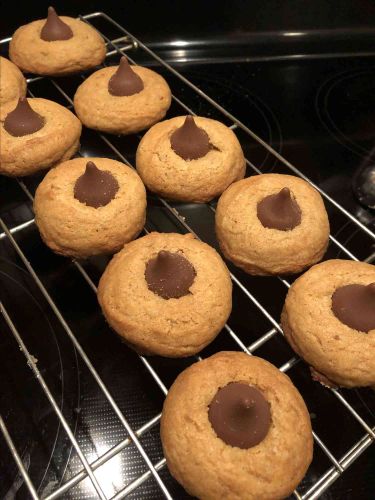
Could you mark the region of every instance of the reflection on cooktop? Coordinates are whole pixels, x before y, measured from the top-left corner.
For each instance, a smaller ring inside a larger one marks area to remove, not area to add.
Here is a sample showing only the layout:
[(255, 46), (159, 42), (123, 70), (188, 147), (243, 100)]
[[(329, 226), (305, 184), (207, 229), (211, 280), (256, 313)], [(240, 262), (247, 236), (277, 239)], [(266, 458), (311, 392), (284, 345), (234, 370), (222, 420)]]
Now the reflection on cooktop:
[(321, 121), (335, 140), (362, 158), (374, 155), (375, 141), (375, 68), (360, 70), (351, 70), (335, 75), (327, 80), (318, 90), (316, 98), (316, 111)]
[(316, 97), (316, 109), (320, 119), (334, 139), (360, 157), (362, 161), (354, 173), (352, 183), (354, 195), (361, 204), (369, 208), (375, 209), (375, 166), (374, 162), (375, 146), (375, 131), (374, 127), (375, 117), (375, 67), (363, 70), (345, 71), (327, 80), (320, 88)]
[(336, 75), (326, 81), (319, 89), (316, 99), (316, 109), (319, 117), (326, 128), (336, 141), (360, 157), (362, 161), (355, 172), (352, 183), (354, 195), (361, 204), (369, 208), (375, 209), (375, 166), (374, 162), (375, 146), (375, 67), (363, 70), (350, 70)]
[[(42, 484), (49, 472), (58, 476), (64, 473), (70, 448), (69, 441), (45, 396), (39, 386), (12, 336), (1, 334), (0, 339), (0, 353), (7, 353), (1, 357), (0, 370), (0, 408), (2, 416), (10, 421), (10, 430), (29, 471), (33, 476), (36, 485)], [(25, 334), (26, 346), (32, 354), (36, 363), (42, 367), (42, 375), (54, 392), (57, 403), (73, 429), (77, 427), (77, 417), (70, 409), (79, 407), (80, 397), (80, 384), (78, 363), (75, 351), (70, 344), (56, 319), (44, 302), (28, 273), (9, 259), (2, 256), (4, 248), (0, 247), (0, 301), (14, 320), (16, 327)], [(5, 451), (0, 440), (0, 468), (2, 472), (0, 484), (0, 498), (18, 498), (19, 490), (23, 484), (13, 461), (6, 464), (2, 463)], [(0, 332), (7, 333), (7, 328), (0, 319)]]

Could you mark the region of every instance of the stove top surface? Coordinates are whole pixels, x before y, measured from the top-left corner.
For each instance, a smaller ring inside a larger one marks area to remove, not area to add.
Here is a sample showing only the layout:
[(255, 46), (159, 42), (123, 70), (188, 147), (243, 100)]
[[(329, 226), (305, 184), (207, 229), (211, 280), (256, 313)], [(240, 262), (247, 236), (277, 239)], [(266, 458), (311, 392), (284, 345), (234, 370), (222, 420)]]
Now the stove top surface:
[[(375, 143), (375, 57), (327, 57), (250, 60), (239, 62), (190, 62), (187, 50), (185, 62), (174, 64), (178, 70), (256, 133), (367, 227), (375, 231), (375, 213), (368, 208), (368, 198), (357, 191), (359, 176), (372, 167)], [(90, 463), (127, 438), (125, 431), (66, 335), (63, 328), (23, 266), (8, 239), (0, 236), (0, 298), (28, 347)], [(164, 397), (137, 355), (127, 348), (108, 327), (99, 311), (96, 298), (71, 261), (53, 254), (43, 244), (34, 225), (30, 224), (14, 236), (50, 293), (133, 429), (138, 429), (155, 416), (155, 424), (139, 438), (154, 464), (162, 460), (158, 421)], [(42, 498), (82, 470), (82, 465), (1, 316), (0, 318), (0, 373), (0, 409), (26, 467)], [(311, 380), (308, 368), (300, 361), (288, 373), (305, 399), (311, 415), (314, 430), (339, 459), (365, 433), (357, 421), (344, 410), (332, 393)], [(375, 490), (375, 447), (371, 446), (321, 498), (371, 499)], [(106, 494), (111, 497), (148, 470), (134, 444), (128, 444), (122, 451), (97, 470), (96, 476)], [(234, 305), (229, 325), (248, 346), (271, 328), (268, 319), (235, 286), (233, 299)], [(375, 261), (375, 243), (366, 233), (327, 202), (333, 236), (360, 260)], [(12, 179), (0, 178), (0, 215), (9, 227), (14, 227), (32, 218), (31, 204), (22, 188)], [(279, 318), (286, 290), (276, 278), (253, 278), (236, 269), (235, 273), (274, 318)], [(207, 205), (172, 204), (204, 241), (216, 246), (213, 224), (214, 214)], [(0, 438), (0, 498), (27, 498), (27, 491), (4, 444)], [(285, 165), (241, 131), (237, 130), (247, 158), (263, 172), (291, 173)], [(184, 231), (159, 200), (149, 195), (147, 229), (163, 231)], [(370, 388), (341, 392), (370, 426), (375, 426), (375, 394)], [(179, 81), (160, 70), (166, 76), (174, 92), (198, 114), (223, 120), (222, 116)], [(293, 357), (293, 352), (279, 334), (274, 336), (255, 352), (279, 367)], [(179, 372), (194, 361), (150, 358), (151, 363), (167, 388)], [(83, 130), (81, 153), (85, 156), (113, 156), (113, 152), (93, 131)], [(315, 459), (299, 489), (303, 493), (332, 465), (319, 447), (315, 446)], [(30, 84), (29, 88), (34, 94), (68, 104), (48, 79)], [(112, 142), (132, 164), (139, 137), (111, 138)], [(98, 498), (88, 478), (62, 496), (71, 499)], [(130, 494), (131, 498), (163, 498), (155, 481), (149, 479)], [(239, 349), (223, 331), (214, 342), (202, 352), (202, 358), (223, 349)], [(108, 260), (103, 256), (81, 263), (96, 284)], [(189, 498), (163, 467), (160, 474), (174, 498)], [(69, 96), (81, 81), (79, 76), (58, 80)], [(326, 258), (345, 258), (345, 253), (331, 244)], [(43, 175), (24, 180), (32, 194)], [(168, 115), (183, 114), (176, 102)], [(135, 52), (130, 54), (138, 62), (150, 63)]]

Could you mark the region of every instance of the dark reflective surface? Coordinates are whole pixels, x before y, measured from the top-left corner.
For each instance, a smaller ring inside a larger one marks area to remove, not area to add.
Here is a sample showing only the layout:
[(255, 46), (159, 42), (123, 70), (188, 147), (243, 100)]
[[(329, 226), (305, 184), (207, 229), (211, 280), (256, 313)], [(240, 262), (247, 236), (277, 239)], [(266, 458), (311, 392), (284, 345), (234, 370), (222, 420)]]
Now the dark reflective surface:
[[(365, 224), (374, 229), (374, 214), (358, 203), (352, 192), (352, 179), (365, 162), (370, 162), (375, 138), (375, 130), (371, 125), (375, 110), (373, 94), (374, 58), (335, 58), (325, 59), (268, 61), (177, 65), (183, 74), (230, 111)], [(76, 354), (61, 325), (32, 281), (6, 238), (0, 238), (0, 297), (32, 354), (89, 461), (95, 460), (127, 436), (94, 380)], [(71, 261), (53, 254), (42, 243), (35, 227), (31, 225), (14, 236), (48, 290), (133, 428), (137, 429), (161, 411), (164, 396), (136, 354), (129, 350), (107, 326), (98, 308), (96, 297)], [(19, 451), (40, 495), (46, 495), (82, 469), (81, 464), (6, 325), (0, 320), (0, 408)], [(331, 392), (312, 381), (307, 365), (300, 362), (288, 372), (305, 399), (311, 415), (314, 429), (338, 459), (365, 434), (363, 429)], [(321, 498), (339, 498), (372, 499), (374, 490), (375, 451), (373, 445)], [(97, 471), (97, 478), (109, 498), (148, 469), (132, 444)], [(234, 285), (233, 312), (228, 323), (247, 347), (272, 328), (272, 324), (238, 287)], [(370, 259), (375, 250), (370, 237), (327, 202), (333, 235), (359, 259)], [(231, 270), (277, 322), (287, 290), (277, 278), (250, 277), (231, 266)], [(10, 228), (32, 218), (31, 204), (15, 180), (2, 177), (0, 181), (0, 215)], [(217, 246), (213, 227), (214, 213), (207, 205), (172, 204), (204, 241)], [(0, 497), (23, 499), (28, 496), (9, 454), (0, 438)], [(249, 160), (264, 172), (291, 172), (259, 144), (242, 132), (236, 131)], [(230, 125), (230, 121), (175, 78), (158, 69), (168, 80), (174, 92), (197, 113), (219, 119)], [(148, 196), (148, 230), (186, 231), (156, 197)], [(375, 426), (375, 399), (373, 390), (343, 391), (346, 398), (369, 425)], [(294, 355), (280, 335), (276, 334), (255, 352), (280, 367)], [(151, 364), (168, 388), (180, 371), (193, 362), (193, 358), (182, 360), (150, 358)], [(95, 132), (83, 130), (81, 155), (116, 157), (114, 152)], [(331, 466), (330, 461), (316, 445), (314, 460), (300, 488), (302, 494)], [(140, 439), (154, 464), (163, 457), (157, 425)], [(67, 101), (48, 79), (29, 84), (33, 93), (67, 105)], [(132, 164), (140, 136), (122, 138), (107, 136)], [(224, 349), (239, 349), (233, 339), (224, 331), (202, 353), (202, 358)], [(96, 284), (108, 261), (107, 256), (88, 260), (83, 265)], [(156, 484), (151, 479), (131, 494), (132, 498), (163, 498)], [(62, 498), (80, 499), (97, 498), (87, 479)], [(161, 475), (175, 499), (187, 496), (163, 468)], [(70, 97), (82, 80), (79, 75), (57, 80)], [(330, 244), (326, 258), (346, 257), (338, 247)], [(32, 193), (43, 176), (39, 174), (24, 181)], [(151, 63), (139, 50), (128, 54), (138, 62)], [(174, 102), (167, 117), (187, 113)], [(98, 21), (109, 36), (120, 36), (117, 31)], [(118, 63), (117, 56), (108, 62)]]
[[(250, 35), (273, 31), (296, 33), (307, 30), (332, 29), (366, 29), (374, 26), (375, 6), (371, 0), (347, 0), (339, 5), (325, 0), (315, 0), (314, 2), (286, 0), (282, 2), (278, 0), (253, 0), (249, 2), (241, 0), (233, 0), (229, 3), (225, 0), (208, 1), (192, 0), (188, 2), (177, 2), (170, 0), (159, 0), (155, 2), (148, 0), (127, 0), (126, 4), (113, 0), (107, 0), (105, 3), (101, 0), (53, 0), (53, 4), (60, 15), (76, 16), (79, 14), (103, 10), (138, 35), (150, 41), (173, 40), (183, 37), (194, 40), (211, 38), (218, 36), (226, 40), (234, 36)], [(9, 36), (17, 27), (32, 20), (46, 17), (50, 0), (39, 0), (35, 2), (20, 0), (15, 4), (7, 2), (4, 14), (4, 21), (0, 27), (1, 37)], [(341, 46), (345, 41), (345, 37), (341, 37)]]

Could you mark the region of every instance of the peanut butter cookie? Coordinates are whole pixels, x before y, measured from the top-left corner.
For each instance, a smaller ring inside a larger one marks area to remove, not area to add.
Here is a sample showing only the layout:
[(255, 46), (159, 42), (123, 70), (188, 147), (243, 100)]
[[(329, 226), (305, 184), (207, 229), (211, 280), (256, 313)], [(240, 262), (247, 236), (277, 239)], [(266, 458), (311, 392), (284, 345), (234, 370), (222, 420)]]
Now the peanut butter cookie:
[(179, 375), (170, 389), (163, 407), (161, 423), (161, 441), (169, 470), (191, 495), (203, 500), (215, 500), (219, 499), (236, 500), (281, 499), (290, 495), (302, 479), (312, 459), (313, 447), (312, 431), (308, 411), (301, 396), (288, 377), (271, 364), (260, 358), (237, 352), (221, 352), (191, 366)]
[(297, 177), (277, 174), (263, 174), (252, 176), (231, 185), (219, 199), (216, 214), (216, 232), (221, 249), (227, 258), (250, 274), (259, 275), (288, 274), (297, 273), (321, 260), (326, 250), (329, 239), (329, 221), (321, 196), (309, 183)]
[(231, 300), (232, 286), (229, 273), (219, 254), (211, 247), (197, 240), (191, 235), (152, 233), (128, 244), (113, 258), (101, 278), (98, 289), (98, 298), (104, 314), (108, 322), (119, 335), (138, 352), (146, 354), (154, 354), (169, 357), (183, 357), (197, 353), (213, 340), (223, 327), (231, 311), (232, 299)]
[(130, 66), (126, 58), (122, 56), (120, 66), (103, 68), (89, 76), (78, 88), (74, 98), (74, 105), (76, 113), (84, 125), (89, 128), (115, 134), (121, 134), (125, 135), (137, 132), (149, 127), (164, 117), (171, 104), (171, 92), (164, 78), (152, 70), (139, 66)]
[(0, 115), (0, 174), (11, 176), (25, 176), (53, 166), (60, 162), (71, 158), (79, 148), (79, 143), (81, 131), (81, 124), (77, 117), (66, 108), (52, 101), (39, 98), (20, 98), (18, 102), (12, 101), (1, 106)]
[(136, 161), (137, 171), (148, 188), (163, 197), (181, 201), (194, 202), (207, 202), (219, 195), (233, 182), (243, 178), (245, 173), (245, 159), (239, 142), (233, 131), (220, 122), (208, 118), (187, 116), (174, 118), (154, 125), (145, 135), (140, 142), (137, 152)]
[(44, 241), (51, 249), (60, 254), (80, 258), (96, 255), (116, 252), (127, 242), (137, 236), (142, 229), (145, 221), (146, 201), (145, 189), (139, 177), (133, 169), (117, 161), (103, 158), (77, 158), (61, 164), (47, 174), (37, 189), (34, 202), (35, 220)]
[(366, 263), (343, 260), (330, 260), (314, 266), (295, 281), (289, 290), (282, 313), (281, 322), (285, 334), (293, 349), (312, 366), (314, 375), (326, 385), (336, 385), (350, 387), (375, 385), (375, 266)]
[(88, 24), (78, 19), (64, 16), (58, 17), (54, 9), (50, 6), (47, 19), (34, 21), (17, 29), (12, 38), (9, 48), (10, 59), (23, 71), (43, 75), (63, 75), (81, 71), (97, 66), (105, 59), (106, 49), (104, 41), (98, 32)]
[(26, 88), (27, 86), (26, 81), (23, 75), (17, 66), (7, 59), (0, 56), (0, 106), (10, 101), (17, 101), (20, 97), (24, 97), (26, 94)]

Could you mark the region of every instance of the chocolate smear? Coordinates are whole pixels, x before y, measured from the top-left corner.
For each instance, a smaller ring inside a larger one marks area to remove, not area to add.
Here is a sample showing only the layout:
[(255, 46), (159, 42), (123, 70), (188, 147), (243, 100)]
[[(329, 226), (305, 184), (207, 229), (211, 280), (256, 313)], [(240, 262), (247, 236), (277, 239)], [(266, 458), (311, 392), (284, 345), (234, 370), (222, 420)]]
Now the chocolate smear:
[(110, 79), (108, 85), (108, 90), (111, 95), (116, 96), (130, 96), (136, 94), (140, 92), (144, 89), (144, 85), (142, 79), (137, 75), (129, 64), (127, 58), (123, 56), (117, 69)]
[(15, 137), (20, 137), (32, 134), (38, 131), (43, 127), (45, 122), (44, 118), (34, 111), (31, 107), (26, 97), (20, 97), (18, 103), (14, 110), (7, 115), (4, 121), (4, 129), (11, 135)]
[(48, 42), (55, 41), (67, 40), (73, 37), (73, 32), (71, 28), (65, 23), (60, 19), (53, 7), (48, 7), (48, 15), (45, 23), (42, 28), (40, 36), (41, 39)]
[(292, 197), (289, 188), (284, 187), (279, 193), (267, 196), (258, 203), (257, 208), (257, 216), (264, 227), (284, 231), (292, 230), (301, 223), (301, 211), (299, 205)]
[(170, 138), (171, 147), (175, 153), (186, 161), (198, 159), (203, 157), (212, 149), (213, 149), (210, 143), (208, 134), (203, 129), (198, 127), (195, 122), (193, 116), (189, 115), (185, 119), (184, 124), (173, 132)]
[(174, 253), (164, 250), (159, 252), (157, 256), (147, 262), (145, 272), (145, 277), (149, 290), (165, 299), (178, 298), (190, 294), (189, 289), (193, 283), (196, 275), (196, 271), (190, 262), (180, 253)]
[(367, 333), (375, 328), (375, 282), (368, 285), (352, 284), (340, 287), (336, 289), (332, 296), (332, 310), (335, 316), (344, 324), (355, 330)]
[(257, 445), (265, 439), (271, 425), (271, 414), (270, 405), (260, 390), (243, 382), (232, 382), (227, 385), (219, 389), (210, 404), (208, 412), (208, 417), (213, 429), (218, 437), (227, 444), (231, 446), (247, 449)]
[(77, 179), (74, 188), (74, 198), (82, 203), (94, 208), (98, 208), (107, 205), (110, 201), (114, 199), (116, 194), (119, 189), (119, 184), (113, 175), (109, 172), (98, 169), (92, 161), (89, 161), (86, 166), (85, 173)]

